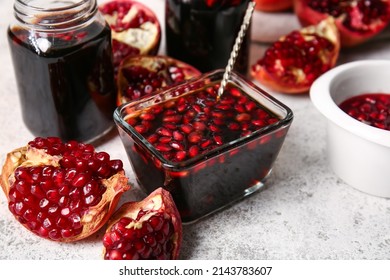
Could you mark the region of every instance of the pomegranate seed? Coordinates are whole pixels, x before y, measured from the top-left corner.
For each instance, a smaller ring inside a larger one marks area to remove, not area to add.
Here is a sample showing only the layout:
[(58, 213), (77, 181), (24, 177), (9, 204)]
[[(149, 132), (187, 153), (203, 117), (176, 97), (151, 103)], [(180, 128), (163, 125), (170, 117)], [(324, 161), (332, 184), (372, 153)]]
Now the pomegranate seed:
[(195, 146), (191, 146), (188, 151), (188, 153), (190, 157), (194, 157), (198, 155), (199, 153), (199, 147), (194, 145)]
[(185, 125), (181, 125), (180, 129), (185, 133), (187, 134), (191, 133), (194, 129), (192, 126), (187, 124), (188, 125), (183, 124)]
[(191, 132), (188, 136), (188, 141), (191, 143), (197, 143), (201, 140), (203, 136), (201, 132), (199, 131), (195, 131)]

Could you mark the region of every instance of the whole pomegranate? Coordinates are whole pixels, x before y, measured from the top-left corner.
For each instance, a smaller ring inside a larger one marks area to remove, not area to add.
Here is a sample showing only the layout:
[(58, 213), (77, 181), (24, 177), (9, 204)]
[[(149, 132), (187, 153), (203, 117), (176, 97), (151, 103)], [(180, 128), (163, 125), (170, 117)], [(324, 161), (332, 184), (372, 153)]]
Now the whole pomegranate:
[(112, 160), (106, 152), (97, 152), (92, 145), (71, 141), (64, 143), (58, 138), (54, 137), (43, 138), (37, 137), (25, 146), (14, 150), (8, 154), (1, 175), (1, 186), (8, 199), (8, 208), (18, 221), (29, 230), (41, 237), (56, 241), (70, 242), (82, 239), (89, 236), (102, 227), (114, 210), (122, 193), (129, 189), (128, 181), (124, 174), (122, 162), (118, 160)]
[(104, 248), (103, 253), (104, 259), (112, 260), (131, 259), (177, 259), (179, 254), (182, 238), (182, 225), (179, 213), (169, 192), (162, 188), (158, 188), (142, 201), (125, 203), (117, 210), (109, 221), (109, 225), (103, 238), (103, 242)]
[(346, 47), (354, 46), (362, 43), (375, 36), (389, 24), (390, 20), (390, 0), (349, 0), (339, 1), (317, 0), (296, 0), (294, 4), (294, 9), (297, 16), (303, 25), (309, 25), (316, 24), (328, 16), (334, 17), (337, 26), (340, 33), (341, 41), (341, 46)]
[(256, 4), (255, 9), (258, 10), (266, 12), (276, 12), (285, 10), (291, 8), (293, 5), (293, 0), (255, 0)]
[(143, 4), (132, 0), (113, 0), (99, 5), (99, 11), (103, 14), (111, 29), (112, 37), (113, 61), (115, 67), (118, 67), (122, 59), (130, 55), (153, 55), (157, 54), (160, 45), (161, 37), (161, 29), (160, 24), (155, 13)]
[(338, 31), (332, 17), (330, 17), (316, 25), (308, 26), (283, 36), (266, 50), (263, 57), (254, 64), (251, 69), (251, 75), (261, 83), (273, 90), (283, 93), (294, 94), (307, 92), (315, 79), (328, 70), (335, 66), (339, 54), (340, 44)]
[(188, 79), (199, 76), (201, 72), (192, 66), (183, 62), (167, 56), (140, 56), (131, 56), (123, 60), (119, 68), (117, 84), (118, 88), (118, 95), (117, 104), (119, 105), (141, 97), (147, 95), (154, 93), (160, 90), (180, 83)]

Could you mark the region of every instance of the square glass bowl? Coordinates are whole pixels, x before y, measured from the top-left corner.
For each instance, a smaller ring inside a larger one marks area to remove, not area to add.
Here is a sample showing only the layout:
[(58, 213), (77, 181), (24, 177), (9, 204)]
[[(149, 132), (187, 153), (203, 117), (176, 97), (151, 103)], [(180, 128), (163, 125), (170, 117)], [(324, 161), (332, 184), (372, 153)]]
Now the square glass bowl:
[(138, 183), (148, 194), (160, 186), (170, 191), (181, 215), (182, 221), (186, 223), (193, 222), (254, 192), (262, 187), (266, 178), (271, 171), (275, 160), (281, 148), (293, 118), (293, 113), (289, 108), (240, 75), (233, 73), (223, 95), (217, 101), (216, 94), (223, 75), (223, 70), (217, 70), (162, 92), (119, 106), (114, 113), (114, 119)]

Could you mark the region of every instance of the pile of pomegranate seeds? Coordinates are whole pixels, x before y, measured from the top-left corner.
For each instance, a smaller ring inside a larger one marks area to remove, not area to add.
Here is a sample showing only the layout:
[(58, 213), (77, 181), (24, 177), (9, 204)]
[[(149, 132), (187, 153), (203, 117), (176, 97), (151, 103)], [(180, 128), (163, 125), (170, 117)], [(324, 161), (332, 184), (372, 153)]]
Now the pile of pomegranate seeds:
[(84, 214), (92, 207), (98, 204), (107, 188), (100, 182), (123, 170), (123, 163), (119, 160), (111, 160), (109, 155), (104, 152), (96, 152), (92, 145), (70, 141), (66, 143), (55, 137), (43, 138), (39, 137), (28, 143), (30, 147), (42, 150), (42, 156), (51, 164), (27, 165), (17, 167), (14, 173), (15, 181), (10, 187), (9, 194), (9, 209), (21, 223), (33, 232), (42, 237), (54, 240), (65, 239), (75, 236), (81, 233), (83, 229), (82, 219)]
[(135, 130), (141, 134), (168, 160), (175, 162), (180, 162), (207, 152), (232, 141), (249, 135), (255, 131), (277, 122), (279, 118), (247, 96), (237, 88), (229, 85), (219, 101), (215, 101), (219, 84), (169, 101), (162, 104), (156, 105), (127, 120), (129, 124), (133, 126)]
[(364, 94), (352, 97), (342, 102), (339, 106), (342, 110), (352, 117), (362, 122), (371, 126), (386, 130), (390, 130), (390, 94), (376, 93), (371, 93), (369, 94)]

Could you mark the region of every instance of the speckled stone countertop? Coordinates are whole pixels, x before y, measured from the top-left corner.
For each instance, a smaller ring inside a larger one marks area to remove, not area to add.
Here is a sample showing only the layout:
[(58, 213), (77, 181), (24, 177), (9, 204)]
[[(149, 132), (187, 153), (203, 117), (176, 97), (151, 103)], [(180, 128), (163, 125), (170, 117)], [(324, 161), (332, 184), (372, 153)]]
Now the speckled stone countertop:
[[(371, 196), (356, 190), (342, 182), (329, 168), (326, 157), (326, 121), (313, 106), (308, 95), (290, 96), (274, 93), (275, 97), (279, 99), (292, 109), (295, 117), (282, 149), (267, 183), (268, 187), (224, 210), (193, 224), (184, 226), (181, 259), (390, 259), (390, 200)], [(5, 196), (1, 191), (0, 198), (0, 259), (102, 259), (102, 245), (101, 241), (104, 228), (88, 239), (70, 244), (61, 244), (42, 239), (30, 233), (16, 221), (8, 210)], [(12, 65), (7, 42), (6, 29), (13, 15), (12, 0), (2, 0), (0, 4), (0, 63), (1, 67), (0, 84), (0, 160), (3, 164), (7, 152), (17, 147), (25, 145), (33, 136), (26, 128), (22, 120)], [(139, 199), (145, 196), (138, 187), (117, 133), (114, 129), (113, 132), (98, 143), (97, 149), (109, 152), (113, 157), (123, 159), (126, 172), (134, 188), (123, 197), (121, 201)], [(342, 52), (339, 63), (360, 59), (371, 58), (390, 59), (390, 40), (378, 40), (363, 46)], [(261, 55), (267, 43), (257, 41), (252, 43), (251, 64)], [(149, 0), (144, 2), (153, 8), (163, 22), (163, 0)], [(294, 27), (293, 15), (283, 14), (280, 18), (293, 20), (290, 26)], [(261, 33), (261, 26), (257, 26), (252, 31)], [(272, 24), (267, 19), (267, 33)], [(257, 33), (253, 38), (262, 38), (261, 34)], [(164, 41), (159, 52), (164, 53)], [(276, 19), (278, 14), (270, 16)]]

